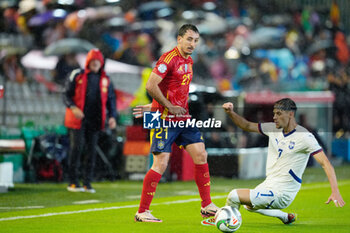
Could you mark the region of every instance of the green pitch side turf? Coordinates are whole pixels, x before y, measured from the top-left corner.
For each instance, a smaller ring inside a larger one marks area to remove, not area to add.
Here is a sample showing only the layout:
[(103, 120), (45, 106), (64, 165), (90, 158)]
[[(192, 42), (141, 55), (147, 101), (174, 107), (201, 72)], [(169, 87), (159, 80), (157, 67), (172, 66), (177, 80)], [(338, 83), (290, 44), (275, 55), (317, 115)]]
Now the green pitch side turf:
[[(7, 193), (0, 194), (0, 233), (33, 232), (117, 232), (128, 233), (193, 232), (220, 232), (214, 227), (201, 225), (199, 196), (194, 182), (182, 182), (160, 183), (154, 200), (151, 206), (152, 213), (157, 217), (162, 219), (164, 223), (144, 223), (134, 222), (134, 215), (137, 209), (142, 182), (118, 181), (116, 182), (104, 182), (94, 183), (97, 194), (83, 193), (71, 193), (66, 191), (66, 184), (43, 183), (39, 184), (16, 184), (15, 188)], [(285, 225), (278, 219), (248, 212), (241, 208), (243, 222), (241, 228), (236, 232), (266, 232), (270, 233), (285, 232), (305, 233), (334, 232), (350, 232), (350, 213), (349, 209), (350, 199), (350, 166), (343, 166), (336, 169), (339, 183), (339, 187), (344, 199), (347, 204), (342, 208), (336, 208), (333, 203), (328, 205), (324, 204), (330, 194), (329, 184), (321, 168), (308, 168), (304, 174), (302, 188), (293, 203), (285, 210), (289, 212), (295, 212), (299, 215), (297, 221), (291, 225)], [(218, 178), (212, 177), (212, 191), (213, 201), (219, 206), (223, 206), (228, 192), (234, 188), (252, 188), (263, 180), (243, 180)], [(92, 204), (74, 204), (81, 201), (90, 202), (100, 202)]]

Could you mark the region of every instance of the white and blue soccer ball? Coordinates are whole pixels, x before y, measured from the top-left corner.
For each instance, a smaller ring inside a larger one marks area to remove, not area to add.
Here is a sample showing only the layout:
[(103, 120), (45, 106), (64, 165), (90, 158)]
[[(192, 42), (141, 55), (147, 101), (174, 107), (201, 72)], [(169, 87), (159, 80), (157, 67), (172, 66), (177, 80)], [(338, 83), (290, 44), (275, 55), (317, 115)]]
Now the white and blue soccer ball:
[(240, 227), (242, 223), (242, 219), (241, 214), (238, 209), (230, 206), (224, 206), (218, 211), (217, 212), (215, 216), (215, 224), (218, 229), (223, 232), (233, 232), (237, 231)]

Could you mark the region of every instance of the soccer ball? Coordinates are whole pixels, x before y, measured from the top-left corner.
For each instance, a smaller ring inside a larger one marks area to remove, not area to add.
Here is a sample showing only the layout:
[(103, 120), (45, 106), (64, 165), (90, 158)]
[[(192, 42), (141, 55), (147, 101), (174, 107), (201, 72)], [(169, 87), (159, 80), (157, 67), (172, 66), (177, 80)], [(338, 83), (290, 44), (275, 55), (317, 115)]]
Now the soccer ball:
[(240, 227), (242, 223), (242, 218), (240, 212), (236, 208), (229, 206), (224, 206), (216, 213), (215, 218), (215, 224), (218, 229), (223, 232), (233, 232), (237, 231)]

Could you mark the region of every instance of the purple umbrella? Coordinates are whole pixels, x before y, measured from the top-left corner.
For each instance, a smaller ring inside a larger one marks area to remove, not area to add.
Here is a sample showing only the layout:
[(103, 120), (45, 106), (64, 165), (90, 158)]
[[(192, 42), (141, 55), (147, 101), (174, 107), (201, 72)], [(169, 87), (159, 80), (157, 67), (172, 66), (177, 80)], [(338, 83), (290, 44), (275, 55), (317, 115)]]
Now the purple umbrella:
[(29, 19), (28, 26), (32, 27), (41, 26), (47, 23), (51, 20), (58, 20), (63, 19), (67, 16), (67, 12), (65, 10), (61, 9), (57, 9), (52, 11), (47, 11), (43, 13), (38, 14)]

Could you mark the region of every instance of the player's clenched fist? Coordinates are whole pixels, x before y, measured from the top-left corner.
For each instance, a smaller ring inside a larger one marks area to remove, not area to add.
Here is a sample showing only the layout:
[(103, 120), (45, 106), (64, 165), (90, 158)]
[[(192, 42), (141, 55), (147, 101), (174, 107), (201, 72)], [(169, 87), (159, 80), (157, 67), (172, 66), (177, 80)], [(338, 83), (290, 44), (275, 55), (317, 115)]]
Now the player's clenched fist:
[(226, 113), (234, 112), (233, 111), (233, 107), (234, 109), (233, 103), (229, 102), (226, 103), (222, 105), (222, 106)]

